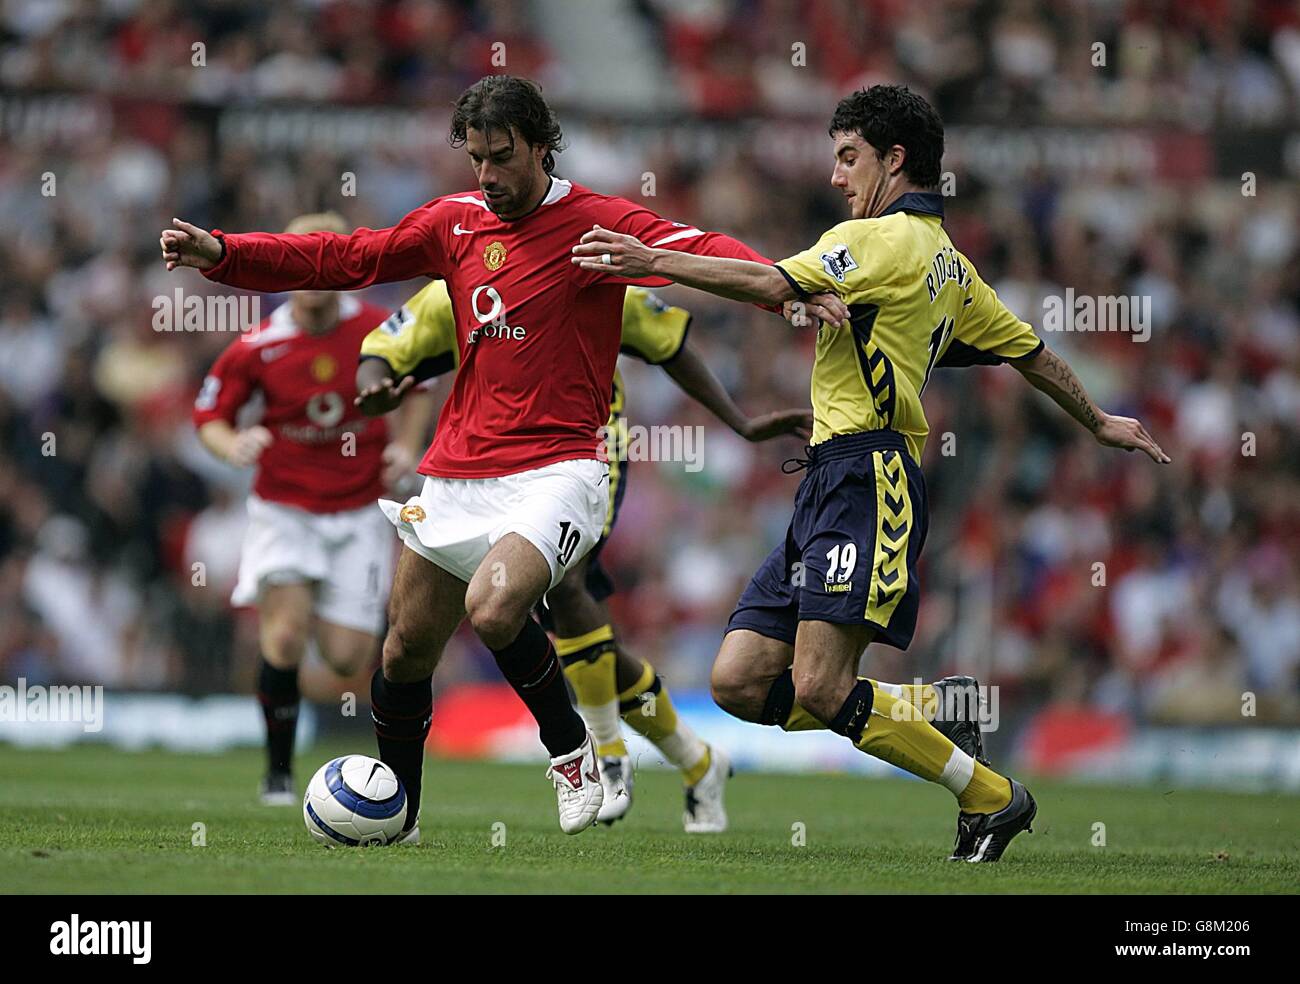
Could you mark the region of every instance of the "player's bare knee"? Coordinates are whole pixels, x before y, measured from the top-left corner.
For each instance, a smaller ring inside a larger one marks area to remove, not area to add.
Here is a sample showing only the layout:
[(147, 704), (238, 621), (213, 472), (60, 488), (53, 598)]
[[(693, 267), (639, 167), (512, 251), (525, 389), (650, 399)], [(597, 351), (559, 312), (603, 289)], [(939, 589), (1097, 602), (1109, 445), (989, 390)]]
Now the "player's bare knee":
[(521, 610), (519, 605), (502, 591), (470, 592), (466, 598), (466, 611), (469, 620), (479, 638), (489, 649), (498, 650), (505, 648), (517, 637), (528, 615), (527, 609)]
[(717, 706), (736, 717), (752, 721), (757, 720), (757, 715), (754, 713), (752, 695), (742, 682), (729, 675), (719, 674), (715, 671), (710, 681), (711, 694)]
[(836, 691), (836, 680), (816, 666), (808, 667), (797, 666), (792, 670), (796, 703), (822, 721), (829, 721), (836, 715), (844, 701), (845, 695)]
[(721, 708), (736, 717), (748, 721), (759, 721), (766, 699), (766, 692), (761, 681), (757, 681), (734, 662), (720, 659), (714, 663), (710, 679), (710, 690), (715, 703)]
[(283, 669), (295, 667), (300, 664), (305, 654), (307, 641), (308, 627), (293, 620), (283, 620), (262, 626), (260, 641), (264, 658), (273, 666)]
[(321, 640), (321, 654), (324, 661), (337, 676), (349, 677), (359, 672), (374, 655), (375, 649), (374, 645), (363, 645), (355, 643), (332, 643)]
[(418, 637), (403, 628), (401, 624), (395, 623), (390, 625), (384, 640), (382, 650), (382, 666), (385, 677), (391, 680), (413, 680), (432, 673), (441, 654), (429, 645), (423, 645)]
[(710, 687), (713, 698), (718, 706), (739, 719), (756, 722), (761, 720), (773, 682), (790, 665), (791, 651), (783, 644), (763, 638), (748, 630), (731, 630), (724, 638), (711, 670)]
[(325, 660), (326, 664), (334, 675), (340, 678), (350, 678), (360, 670), (364, 661), (360, 654), (345, 654), (341, 657), (336, 654)]
[(408, 658), (408, 650), (406, 642), (396, 625), (390, 625), (384, 639), (381, 650), (381, 658), (383, 666), (386, 672), (392, 666), (399, 665)]
[(471, 623), (480, 639), (488, 648), (494, 651), (504, 649), (517, 638), (525, 620), (504, 610), (491, 609), (482, 613), (476, 618), (471, 614)]

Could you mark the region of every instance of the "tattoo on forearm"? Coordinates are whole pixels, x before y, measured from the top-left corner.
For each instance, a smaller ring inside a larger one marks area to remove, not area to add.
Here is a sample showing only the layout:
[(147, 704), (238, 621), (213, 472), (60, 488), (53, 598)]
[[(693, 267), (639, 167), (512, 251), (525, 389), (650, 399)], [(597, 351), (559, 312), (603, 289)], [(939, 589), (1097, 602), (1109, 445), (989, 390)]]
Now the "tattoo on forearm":
[(1098, 429), (1100, 422), (1096, 409), (1079, 380), (1069, 365), (1052, 351), (1045, 348), (1041, 358), (1029, 377), (1031, 382), (1092, 432)]

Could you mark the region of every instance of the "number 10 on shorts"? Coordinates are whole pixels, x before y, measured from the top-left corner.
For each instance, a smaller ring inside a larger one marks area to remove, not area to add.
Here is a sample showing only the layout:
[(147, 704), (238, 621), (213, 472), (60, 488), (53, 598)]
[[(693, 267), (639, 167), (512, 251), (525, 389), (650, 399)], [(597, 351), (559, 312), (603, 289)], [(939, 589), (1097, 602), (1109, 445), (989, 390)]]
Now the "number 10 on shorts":
[(581, 537), (580, 531), (572, 526), (571, 521), (561, 521), (559, 524), (560, 528), (559, 547), (557, 555), (558, 562), (562, 566), (567, 566), (577, 550)]

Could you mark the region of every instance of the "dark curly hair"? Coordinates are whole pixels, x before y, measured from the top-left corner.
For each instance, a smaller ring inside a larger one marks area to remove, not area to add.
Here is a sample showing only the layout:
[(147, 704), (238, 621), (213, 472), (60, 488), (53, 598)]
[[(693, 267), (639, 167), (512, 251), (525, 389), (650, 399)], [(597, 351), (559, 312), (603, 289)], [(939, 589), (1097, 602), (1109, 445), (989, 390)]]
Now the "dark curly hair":
[(514, 141), (513, 126), (532, 147), (540, 144), (548, 148), (542, 163), (545, 172), (551, 175), (555, 166), (555, 155), (561, 151), (563, 136), (557, 118), (543, 97), (539, 86), (527, 79), (506, 75), (485, 76), (461, 94), (455, 104), (448, 139), (451, 146), (458, 148), (466, 143), (468, 128), (487, 133), (494, 129), (504, 130)]
[(912, 183), (925, 189), (938, 186), (941, 175), (940, 168), (944, 147), (944, 133), (942, 120), (926, 100), (905, 86), (891, 85), (876, 85), (856, 91), (839, 102), (830, 121), (829, 134), (857, 133), (882, 157), (894, 145), (902, 146), (907, 151), (902, 171)]

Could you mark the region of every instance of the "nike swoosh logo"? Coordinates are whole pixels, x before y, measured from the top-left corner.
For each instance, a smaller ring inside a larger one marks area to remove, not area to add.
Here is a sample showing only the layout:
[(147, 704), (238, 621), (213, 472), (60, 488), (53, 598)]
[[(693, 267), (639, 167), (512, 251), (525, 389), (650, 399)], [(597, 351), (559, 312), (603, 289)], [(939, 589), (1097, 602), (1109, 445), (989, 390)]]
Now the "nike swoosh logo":
[(458, 236), (472, 233), (477, 230), (468, 230), (462, 228), (458, 221), (453, 228), (453, 234)]

